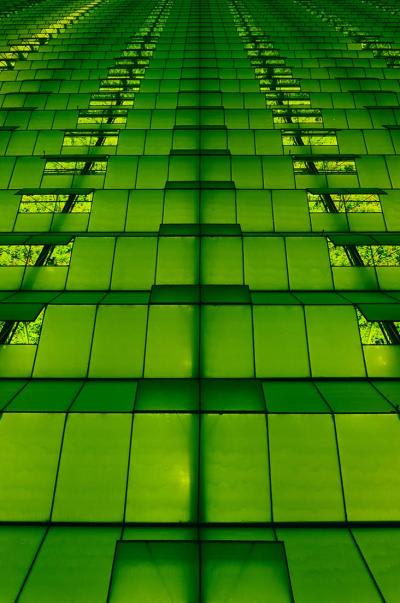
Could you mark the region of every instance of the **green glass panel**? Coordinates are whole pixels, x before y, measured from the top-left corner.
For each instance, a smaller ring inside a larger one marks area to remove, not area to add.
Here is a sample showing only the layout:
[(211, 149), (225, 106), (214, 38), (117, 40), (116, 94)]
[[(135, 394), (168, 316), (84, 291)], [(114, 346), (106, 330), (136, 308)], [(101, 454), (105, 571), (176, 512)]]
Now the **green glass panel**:
[(39, 600), (43, 603), (69, 603), (73, 601), (89, 603), (97, 603), (107, 598), (107, 592), (110, 578), (116, 540), (120, 532), (119, 528), (79, 527), (58, 527), (50, 530), (46, 537), (45, 541), (22, 592), (19, 600), (24, 603), (33, 603)]
[(278, 413), (322, 413), (327, 412), (330, 410), (315, 387), (313, 383), (297, 381), (263, 381), (263, 387), (267, 408), (269, 412)]
[(10, 414), (6, 413), (0, 421), (0, 456), (8, 461), (1, 464), (0, 472), (0, 513), (3, 520), (18, 521), (46, 521), (49, 516), (60, 448), (64, 418), (61, 414), (28, 413)]
[(344, 529), (332, 528), (316, 529), (297, 528), (293, 529), (278, 529), (278, 537), (284, 540), (293, 591), (296, 603), (342, 603), (347, 600), (357, 603), (377, 603), (382, 601), (369, 572), (348, 530)]
[(86, 375), (95, 313), (95, 306), (61, 306), (49, 306), (46, 311), (36, 358), (34, 373), (34, 377), (81, 377)]
[(244, 237), (243, 241), (244, 249), (245, 282), (251, 289), (258, 290), (284, 290), (288, 288), (288, 281), (284, 239), (280, 237)]
[(331, 417), (326, 415), (306, 415), (281, 414), (269, 416), (269, 438), (274, 519), (278, 521), (344, 521), (344, 512), (334, 429)]
[(201, 373), (203, 377), (213, 378), (226, 377), (241, 377), (250, 378), (254, 376), (252, 321), (251, 308), (247, 306), (218, 306), (204, 305), (201, 311)]
[[(107, 289), (109, 286), (112, 264), (112, 259), (115, 242), (113, 238), (87, 237), (79, 237), (75, 240), (72, 254), (67, 285), (67, 289)], [(98, 269), (101, 265), (101, 270)]]
[(199, 406), (199, 387), (198, 382), (194, 380), (178, 379), (146, 379), (139, 382), (135, 406), (135, 411), (196, 411)]
[(243, 275), (242, 242), (239, 237), (204, 237), (201, 242), (201, 283), (210, 285), (227, 284), (243, 284)]
[(91, 414), (71, 414), (68, 418), (65, 431), (52, 519), (56, 521), (118, 521), (122, 520), (128, 462), (131, 419), (126, 415)]
[(71, 412), (131, 412), (133, 409), (137, 384), (135, 381), (110, 381), (102, 380), (94, 381), (88, 381), (84, 384), (71, 408)]
[(143, 369), (143, 359), (145, 343), (147, 314), (147, 307), (136, 305), (105, 305), (98, 308), (92, 345), (89, 372), (89, 377), (112, 377), (116, 378), (141, 377)]
[(45, 527), (9, 526), (2, 526), (0, 530), (0, 571), (2, 578), (0, 582), (0, 597), (3, 602), (15, 601), (20, 588), (42, 539), (45, 531)]
[(201, 222), (213, 224), (220, 223), (224, 224), (236, 222), (235, 191), (231, 190), (222, 190), (212, 189), (210, 190), (203, 190), (201, 193)]
[(309, 367), (304, 320), (304, 316), (302, 308), (294, 306), (254, 306), (254, 326), (256, 373), (257, 377), (307, 377), (309, 373)]
[(193, 521), (196, 512), (197, 498), (197, 438), (198, 424), (196, 416), (187, 414), (137, 414), (134, 419), (126, 512), (126, 520), (137, 522), (184, 522)]
[(8, 411), (30, 412), (34, 411), (47, 412), (62, 412), (67, 410), (73, 401), (81, 386), (81, 382), (77, 381), (47, 381), (35, 380), (27, 383), (26, 387), (16, 396), (8, 407)]
[(387, 400), (396, 406), (400, 406), (400, 381), (382, 381), (374, 381), (372, 382), (374, 386), (381, 394), (385, 396)]
[(182, 603), (196, 603), (198, 599), (198, 552), (197, 547), (194, 543), (180, 542), (144, 542), (120, 541), (117, 546), (116, 556), (113, 571), (109, 601), (113, 603), (121, 603), (129, 600), (136, 601), (158, 603), (167, 603), (171, 601)]
[(305, 310), (312, 376), (319, 377), (364, 377), (365, 371), (361, 347), (361, 342), (354, 308), (343, 306), (307, 306)]
[(26, 382), (22, 380), (2, 380), (0, 383), (0, 409), (4, 408), (13, 398), (24, 386)]
[(365, 528), (357, 528), (353, 529), (353, 533), (360, 548), (377, 582), (386, 601), (395, 601), (400, 591), (400, 532), (399, 528), (388, 528), (382, 527), (378, 528), (370, 527)]
[(393, 408), (376, 389), (368, 382), (350, 382), (346, 381), (340, 382), (334, 381), (322, 381), (317, 384), (318, 388), (334, 412), (390, 412)]
[(97, 190), (94, 195), (93, 200), (92, 210), (90, 215), (89, 230), (94, 232), (105, 231), (107, 232), (124, 230), (128, 193), (127, 191), (119, 191)]
[(157, 240), (155, 237), (121, 237), (117, 239), (114, 261), (111, 287), (116, 290), (145, 289), (150, 289), (155, 280)]
[(263, 392), (259, 381), (243, 379), (204, 379), (201, 383), (201, 410), (206, 411), (254, 411), (263, 412), (266, 410)]
[(291, 289), (306, 289), (317, 290), (332, 289), (332, 282), (327, 244), (325, 239), (319, 238), (310, 238), (288, 237), (286, 242), (289, 276), (289, 280)]
[(225, 600), (234, 603), (250, 602), (257, 603), (288, 603), (293, 600), (285, 561), (285, 556), (282, 543), (258, 543), (254, 542), (244, 543), (217, 543), (204, 543), (202, 547), (203, 587), (204, 595), (208, 603), (218, 603)]
[(196, 376), (198, 361), (198, 308), (184, 305), (180, 306), (154, 306), (150, 307), (149, 313), (144, 376), (149, 378), (158, 377), (178, 378)]
[(373, 521), (398, 520), (400, 504), (400, 476), (394, 461), (399, 458), (400, 450), (399, 423), (395, 415), (368, 415), (337, 415), (337, 431), (347, 512), (350, 520), (367, 521)]
[(125, 157), (110, 157), (107, 164), (107, 170), (105, 180), (105, 188), (112, 189), (127, 189), (135, 187), (136, 175), (138, 161), (137, 157), (123, 156)]
[(245, 522), (268, 521), (270, 517), (270, 499), (266, 421), (264, 415), (251, 415), (219, 414), (217, 415), (203, 415), (201, 426), (201, 503), (203, 520), (209, 522)]
[(189, 285), (198, 283), (199, 273), (199, 242), (198, 238), (192, 237), (160, 237), (158, 245), (157, 266), (157, 270), (156, 283), (162, 285), (172, 284), (181, 285)]
[(268, 232), (273, 230), (271, 198), (270, 192), (261, 190), (239, 190), (236, 192), (237, 214), (237, 220), (244, 232), (251, 232), (264, 231)]

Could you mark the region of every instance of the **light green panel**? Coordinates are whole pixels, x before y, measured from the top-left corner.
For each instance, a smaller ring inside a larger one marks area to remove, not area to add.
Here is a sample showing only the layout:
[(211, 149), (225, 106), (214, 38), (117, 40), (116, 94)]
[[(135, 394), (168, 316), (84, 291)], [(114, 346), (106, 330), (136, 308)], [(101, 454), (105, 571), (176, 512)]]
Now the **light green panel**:
[(145, 153), (151, 155), (160, 155), (164, 154), (168, 155), (172, 147), (173, 131), (163, 130), (156, 131), (154, 130), (149, 130), (146, 134), (146, 138)]
[(21, 377), (30, 377), (32, 372), (37, 349), (36, 345), (13, 346), (7, 345), (0, 345), (0, 377), (18, 378)]
[[(164, 187), (167, 180), (168, 162), (168, 157), (151, 157), (143, 156), (139, 158), (136, 188), (141, 189), (159, 189)], [(133, 186), (129, 186), (129, 188), (133, 188)]]
[(59, 471), (52, 520), (57, 521), (122, 521), (128, 463), (131, 420), (129, 415), (116, 414), (112, 415), (87, 413), (89, 414), (73, 414), (68, 417), (64, 437), (61, 461)]
[(239, 543), (204, 543), (202, 547), (203, 556), (202, 567), (204, 583), (202, 591), (208, 603), (219, 603), (226, 600), (232, 603), (254, 602), (261, 603), (288, 603), (293, 601), (287, 571), (283, 547), (281, 543), (257, 543), (253, 542)]
[(150, 378), (155, 377), (176, 378), (197, 376), (198, 366), (198, 308), (191, 306), (176, 306), (172, 305), (164, 306), (152, 305), (149, 312), (144, 376)]
[(111, 284), (111, 289), (118, 290), (142, 289), (149, 290), (154, 283), (155, 276), (157, 245), (157, 241), (156, 237), (118, 237), (116, 244)]
[(379, 286), (382, 290), (395, 290), (398, 286), (399, 281), (400, 283), (400, 265), (394, 266), (388, 266), (376, 267), (376, 272), (378, 280)]
[(391, 188), (391, 185), (384, 157), (374, 156), (364, 156), (356, 160), (356, 164), (359, 181), (361, 187), (366, 187)]
[(292, 380), (282, 381), (276, 381), (272, 380), (262, 382), (264, 392), (267, 410), (272, 413), (321, 413), (328, 412), (328, 407), (319, 394), (313, 383)]
[(278, 537), (284, 541), (293, 591), (296, 603), (342, 603), (347, 600), (353, 603), (378, 603), (382, 601), (368, 570), (348, 530), (342, 529), (317, 529), (295, 528), (293, 529), (278, 529)]
[(119, 133), (117, 149), (118, 154), (127, 155), (141, 155), (144, 151), (144, 147), (146, 131), (144, 130), (132, 130), (123, 130)]
[(223, 415), (203, 415), (201, 427), (201, 472), (201, 504), (203, 521), (211, 522), (248, 522), (267, 521), (271, 519), (266, 421), (264, 415), (245, 415), (225, 414)]
[(57, 290), (64, 289), (69, 268), (61, 266), (42, 266), (44, 267), (26, 266), (21, 288), (31, 290)]
[[(14, 169), (10, 184), (10, 188), (16, 189), (30, 187), (37, 188), (40, 184), (45, 163), (43, 159), (36, 157), (18, 157), (16, 160)], [(4, 183), (5, 188), (8, 183)]]
[(142, 377), (145, 343), (147, 315), (148, 310), (147, 306), (124, 305), (126, 306), (103, 305), (98, 308), (90, 362), (89, 377), (110, 377), (117, 378)]
[(162, 221), (163, 203), (163, 199), (164, 191), (158, 190), (130, 190), (126, 222), (126, 230), (139, 232), (146, 231), (158, 231), (160, 225)]
[(332, 279), (330, 269), (329, 257), (326, 239), (322, 238), (313, 238), (287, 237), (286, 242), (287, 256), (289, 275), (289, 281), (291, 289), (304, 290), (328, 290), (332, 289)]
[[(169, 163), (168, 180), (173, 181), (198, 181), (200, 176), (199, 158), (194, 156), (171, 156)], [(165, 182), (161, 185), (164, 186)]]
[(118, 545), (113, 571), (109, 602), (114, 603), (122, 603), (128, 600), (139, 601), (151, 601), (155, 603), (166, 603), (170, 600), (180, 602), (195, 603), (197, 599), (198, 586), (198, 550), (195, 543), (185, 542), (136, 542), (122, 541)]
[(137, 382), (131, 380), (115, 382), (114, 380), (107, 381), (103, 379), (99, 380), (92, 380), (85, 383), (73, 403), (70, 410), (73, 412), (131, 412), (133, 408), (134, 404)]
[(255, 156), (232, 156), (232, 180), (234, 181), (236, 188), (241, 189), (245, 188), (246, 189), (263, 189), (263, 183), (261, 161), (259, 157)]
[(256, 130), (254, 133), (255, 139), (256, 153), (264, 155), (278, 155), (282, 154), (282, 140), (280, 132), (278, 130), (266, 129), (264, 130)]
[(21, 286), (25, 270), (25, 268), (21, 266), (2, 266), (0, 269), (0, 284), (1, 290), (8, 290), (19, 289)]
[(399, 203), (400, 195), (400, 190), (388, 190), (386, 195), (381, 196), (381, 201), (382, 209), (384, 214), (387, 227), (390, 230), (400, 230), (400, 207)]
[[(58, 231), (62, 230), (60, 223), (57, 224), (57, 228), (54, 228), (55, 222), (51, 214), (28, 214), (18, 213), (16, 216), (15, 225), (13, 229), (14, 219), (15, 215), (8, 229), (17, 232), (35, 231), (36, 232), (47, 232), (53, 229)], [(78, 216), (73, 216), (56, 216), (62, 219), (63, 227), (68, 220), (68, 218), (75, 218)], [(18, 196), (14, 198), (19, 202)]]
[(158, 244), (157, 269), (156, 283), (160, 285), (190, 285), (198, 283), (199, 275), (199, 238), (191, 237), (160, 237)]
[[(196, 180), (211, 181), (232, 181), (231, 164), (231, 159), (224, 155), (213, 155), (209, 156), (205, 155), (201, 155), (198, 159), (199, 165), (199, 171), (197, 174)], [(197, 158), (193, 157), (193, 158), (197, 163)], [(257, 158), (252, 158), (253, 162)], [(240, 187), (240, 183), (239, 181), (238, 187)], [(232, 159), (232, 165), (233, 163), (233, 158)]]
[[(220, 223), (224, 224), (231, 223), (236, 223), (235, 190), (216, 190), (205, 190), (201, 191), (201, 223), (209, 223), (213, 224)], [(186, 192), (186, 197), (188, 196)]]
[(391, 409), (390, 405), (379, 392), (369, 382), (363, 381), (346, 381), (321, 381), (317, 383), (317, 387), (332, 408), (334, 412), (386, 412)]
[[(352, 130), (340, 130), (336, 133), (338, 144), (339, 150), (341, 154), (366, 154), (366, 146), (363, 137), (362, 131)], [(367, 134), (368, 130), (364, 133)]]
[(336, 306), (307, 306), (305, 309), (308, 341), (312, 375), (316, 377), (361, 377), (366, 376), (356, 315), (354, 307)]
[(197, 440), (198, 420), (195, 415), (171, 414), (139, 414), (134, 418), (126, 513), (126, 520), (136, 522), (186, 522), (195, 520), (197, 509)]
[(124, 230), (127, 207), (128, 191), (97, 190), (94, 195), (90, 216), (89, 227), (89, 231), (99, 232), (100, 231), (122, 231)]
[(303, 308), (295, 306), (255, 306), (253, 310), (256, 368), (256, 377), (309, 377), (309, 366)]
[(395, 461), (400, 456), (400, 433), (398, 419), (392, 415), (376, 415), (339, 415), (336, 419), (342, 472), (347, 512), (349, 520), (368, 521), (399, 520), (400, 496), (400, 478)]
[(71, 528), (65, 527), (58, 527), (50, 530), (22, 592), (19, 600), (24, 603), (34, 603), (39, 600), (43, 603), (71, 603), (71, 601), (85, 601), (85, 603), (96, 603), (106, 599), (111, 572), (116, 540), (121, 532), (118, 528), (80, 527)]
[(209, 285), (239, 284), (243, 284), (243, 265), (242, 242), (240, 237), (216, 237), (203, 237), (201, 243), (201, 283)]
[(0, 570), (2, 578), (0, 582), (0, 597), (2, 601), (15, 601), (20, 587), (31, 564), (45, 532), (45, 527), (9, 526), (2, 526), (0, 530)]
[(6, 409), (21, 412), (37, 411), (44, 412), (67, 411), (72, 401), (77, 394), (81, 386), (81, 382), (74, 380), (54, 380), (50, 381), (44, 380), (30, 380), (22, 390), (16, 395)]
[(335, 290), (371, 290), (379, 288), (376, 275), (376, 271), (374, 267), (360, 266), (345, 266), (341, 267), (333, 267), (332, 270)]
[(94, 306), (48, 306), (45, 315), (34, 368), (34, 377), (48, 378), (53, 377), (81, 377), (86, 376), (96, 307)]
[(245, 282), (252, 290), (287, 290), (288, 286), (288, 280), (284, 239), (281, 237), (244, 237), (243, 241), (244, 253), (245, 277)]
[[(9, 184), (10, 179), (14, 166), (15, 162), (15, 158), (11, 157), (0, 157), (0, 186), (3, 188), (7, 188)], [(20, 188), (20, 185), (18, 183), (17, 188)]]
[(274, 517), (275, 521), (344, 521), (344, 512), (341, 489), (338, 459), (333, 422), (329, 415), (282, 414), (269, 416), (269, 440), (271, 460), (271, 471)]
[(135, 188), (136, 176), (138, 162), (138, 158), (134, 156), (130, 157), (129, 156), (119, 157), (114, 156), (109, 158), (107, 165), (107, 170), (104, 185), (105, 189), (124, 189)]
[(353, 533), (360, 548), (379, 586), (386, 601), (395, 601), (400, 591), (400, 532), (399, 528), (388, 528), (382, 527), (378, 528), (370, 527), (365, 528), (354, 528)]
[(310, 221), (306, 197), (303, 191), (281, 190), (274, 190), (272, 193), (275, 230), (285, 232), (295, 231), (297, 230), (306, 232), (310, 230)]
[(60, 449), (64, 417), (56, 414), (21, 414), (5, 414), (0, 421), (0, 456), (8, 461), (1, 464), (0, 473), (0, 513), (3, 521), (46, 521), (49, 517)]
[(265, 188), (280, 189), (291, 189), (295, 188), (292, 159), (290, 157), (268, 156), (263, 156), (263, 166), (264, 186)]
[(165, 191), (165, 199), (162, 223), (171, 224), (187, 224), (185, 223), (193, 224), (199, 222), (199, 205), (200, 193), (196, 190), (184, 190), (174, 189)]
[(26, 380), (20, 379), (22, 380), (2, 380), (0, 383), (0, 408), (2, 409), (9, 404), (14, 397), (19, 394), (26, 384)]
[(201, 312), (201, 347), (200, 351), (201, 361), (201, 376), (210, 378), (233, 377), (240, 377), (249, 378), (254, 376), (254, 359), (252, 329), (252, 318), (250, 306), (221, 306), (203, 305)]
[(236, 190), (237, 220), (244, 232), (269, 232), (273, 230), (273, 224), (271, 198), (271, 192), (262, 190)]
[(0, 231), (3, 232), (12, 231), (14, 222), (20, 201), (19, 196), (14, 194), (14, 191), (1, 190), (0, 193)]
[[(74, 242), (67, 284), (67, 289), (71, 290), (92, 289), (108, 289), (110, 280), (115, 243), (115, 239), (111, 237), (77, 237)], [(98, 269), (101, 265), (101, 270)]]

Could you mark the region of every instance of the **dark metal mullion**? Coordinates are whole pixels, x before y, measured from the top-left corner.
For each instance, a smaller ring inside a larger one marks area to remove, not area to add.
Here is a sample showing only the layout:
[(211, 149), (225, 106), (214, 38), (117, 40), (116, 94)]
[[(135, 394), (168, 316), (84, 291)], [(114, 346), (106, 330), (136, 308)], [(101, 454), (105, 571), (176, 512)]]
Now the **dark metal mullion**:
[[(198, 561), (197, 584), (198, 590), (197, 599), (198, 603), (203, 603), (203, 550), (201, 524), (202, 518), (202, 453), (202, 424), (203, 420), (202, 413), (202, 399), (203, 395), (202, 380), (202, 312), (203, 308), (202, 289), (203, 282), (202, 273), (202, 205), (203, 200), (201, 176), (201, 135), (202, 131), (201, 120), (201, 111), (197, 107), (198, 119), (198, 124), (200, 128), (197, 140), (199, 148), (200, 155), (198, 159), (198, 172), (197, 181), (199, 182), (198, 201), (198, 218), (199, 222), (198, 241), (198, 282), (199, 296), (198, 317), (198, 336), (197, 340), (198, 350), (198, 381), (199, 411), (197, 416), (198, 426), (197, 451), (198, 456), (197, 461), (197, 538)], [(201, 53), (199, 53), (198, 64), (197, 70), (198, 74), (197, 88), (200, 91), (201, 79)], [(201, 38), (201, 25), (204, 21), (201, 19), (197, 21), (198, 32), (197, 39), (198, 48), (200, 48)], [(201, 11), (203, 4), (199, 3), (200, 12), (198, 16), (202, 16)], [(197, 92), (199, 100), (198, 107), (199, 107), (201, 93)]]
[[(48, 523), (45, 527), (44, 533), (35, 553), (26, 573), (17, 594), (14, 603), (18, 603), (25, 586), (29, 578), (33, 568), (39, 555), (41, 551), (47, 536), (50, 529), (50, 525)], [(21, 525), (20, 523), (17, 525)]]
[(332, 412), (331, 415), (333, 423), (335, 442), (337, 458), (340, 483), (343, 505), (343, 510), (345, 519), (345, 523), (348, 524), (348, 516), (347, 509), (345, 492), (343, 476), (341, 460), (339, 442), (336, 421), (335, 413)]
[(382, 592), (382, 591), (363, 553), (355, 537), (351, 528), (348, 528), (348, 532), (357, 550), (357, 552), (362, 561), (369, 576), (375, 587), (377, 592), (383, 603), (388, 603)]
[(13, 337), (17, 329), (19, 324), (22, 321), (16, 320), (6, 320), (3, 325), (0, 331), (0, 345), (9, 344)]

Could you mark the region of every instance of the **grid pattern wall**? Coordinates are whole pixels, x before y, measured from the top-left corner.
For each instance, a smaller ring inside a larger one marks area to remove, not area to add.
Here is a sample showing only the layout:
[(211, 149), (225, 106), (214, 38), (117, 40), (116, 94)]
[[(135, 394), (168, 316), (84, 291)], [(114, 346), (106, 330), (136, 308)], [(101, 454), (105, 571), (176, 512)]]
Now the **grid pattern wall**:
[(0, 603), (315, 603), (398, 603), (400, 599), (400, 80), (399, 7), (394, 0), (72, 0), (4, 0), (0, 8), (0, 509)]

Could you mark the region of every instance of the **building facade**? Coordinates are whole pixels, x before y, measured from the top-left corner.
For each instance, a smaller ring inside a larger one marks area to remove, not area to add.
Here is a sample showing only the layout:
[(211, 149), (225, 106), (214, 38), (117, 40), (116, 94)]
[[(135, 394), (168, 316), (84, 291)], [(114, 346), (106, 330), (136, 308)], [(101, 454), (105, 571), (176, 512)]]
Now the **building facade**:
[(0, 88), (0, 591), (0, 603), (398, 603), (400, 599), (400, 81), (399, 6), (394, 0), (6, 0), (1, 5)]

